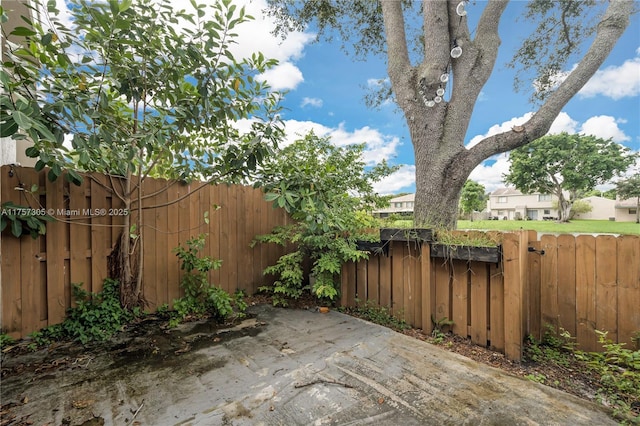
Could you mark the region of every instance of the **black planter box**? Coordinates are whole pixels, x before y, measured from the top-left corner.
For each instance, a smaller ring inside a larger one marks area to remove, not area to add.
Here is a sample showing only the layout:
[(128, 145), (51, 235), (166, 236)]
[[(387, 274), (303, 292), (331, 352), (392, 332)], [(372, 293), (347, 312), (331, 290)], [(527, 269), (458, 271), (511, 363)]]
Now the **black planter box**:
[(415, 242), (432, 241), (432, 237), (433, 235), (432, 230), (428, 229), (414, 228), (385, 228), (380, 230), (380, 237), (381, 241), (408, 241)]
[(389, 252), (389, 246), (388, 241), (371, 242), (369, 241), (356, 241), (356, 248), (362, 251), (366, 251), (374, 255), (383, 255), (388, 256)]
[(461, 246), (438, 244), (431, 244), (431, 258), (441, 258), (483, 262), (492, 263), (499, 263), (501, 258), (501, 247), (483, 247)]

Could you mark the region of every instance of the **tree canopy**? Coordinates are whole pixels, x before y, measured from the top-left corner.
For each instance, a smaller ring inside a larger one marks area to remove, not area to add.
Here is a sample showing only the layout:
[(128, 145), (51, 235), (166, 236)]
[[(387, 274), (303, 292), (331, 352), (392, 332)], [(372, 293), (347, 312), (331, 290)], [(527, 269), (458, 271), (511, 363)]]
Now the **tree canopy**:
[[(267, 84), (256, 81), (256, 75), (277, 64), (257, 52), (248, 58), (235, 58), (231, 51), (237, 25), (252, 19), (228, 0), (224, 0), (207, 5), (191, 2), (190, 10), (174, 10), (169, 0), (154, 0), (94, 2), (85, 0), (69, 1), (70, 25), (59, 19), (55, 2), (33, 2), (34, 19), (22, 16), (23, 26), (18, 25), (10, 36), (23, 37), (23, 43), (7, 42), (7, 60), (0, 71), (0, 123), (3, 137), (30, 138), (34, 143), (26, 152), (28, 156), (38, 158), (36, 170), (49, 166), (49, 179), (54, 180), (66, 170), (65, 176), (76, 182), (82, 179), (77, 170), (106, 173), (111, 180), (120, 179), (123, 185), (111, 185), (127, 211), (142, 208), (141, 182), (148, 176), (161, 176), (172, 180), (237, 181), (247, 176), (263, 158), (269, 155), (282, 133), (278, 118), (278, 94), (269, 92)], [(138, 213), (135, 219), (125, 216), (117, 269), (122, 288), (123, 303), (128, 306), (138, 304), (142, 287), (143, 215)], [(237, 120), (251, 117), (254, 125), (247, 133), (240, 133), (234, 124)], [(137, 239), (134, 263), (130, 258), (130, 235)], [(7, 20), (6, 10), (1, 10), (2, 19)]]
[[(501, 41), (498, 29), (509, 1), (497, 0), (470, 4), (466, 1), (413, 1), (329, 0), (302, 2), (286, 0), (270, 0), (270, 13), (280, 21), (276, 31), (281, 33), (315, 24), (320, 38), (338, 35), (346, 48), (361, 58), (373, 52), (386, 57), (389, 80), (370, 100), (377, 103), (392, 98), (404, 114), (414, 148), (416, 171), (415, 221), (419, 225), (455, 228), (460, 193), (471, 172), (487, 158), (522, 146), (545, 135), (562, 109), (579, 91), (603, 63), (626, 28), (636, 8), (632, 0), (613, 0), (609, 2), (574, 0), (553, 1), (534, 0), (527, 3), (526, 19), (538, 25), (514, 56), (513, 66), (523, 70), (516, 82), (529, 81), (532, 85), (518, 84), (521, 89), (532, 89), (527, 95), (540, 101), (536, 111), (526, 123), (498, 134), (489, 136), (472, 147), (464, 147), (464, 140), (473, 111), (482, 90), (494, 70)], [(476, 13), (475, 26), (470, 25), (469, 13)], [(567, 72), (569, 61), (577, 65)]]
[(631, 199), (636, 198), (636, 223), (640, 223), (640, 174), (636, 174), (632, 176), (621, 180), (617, 182), (616, 188), (618, 197), (622, 200), (627, 199)]
[(510, 153), (510, 172), (504, 176), (506, 182), (514, 185), (524, 193), (537, 192), (556, 195), (558, 199), (559, 221), (569, 221), (572, 204), (586, 192), (591, 190), (597, 185), (606, 183), (626, 170), (635, 160), (636, 156), (626, 148), (612, 141), (584, 135), (562, 133), (543, 137)]
[(482, 185), (472, 180), (467, 180), (462, 190), (460, 202), (460, 210), (463, 215), (469, 215), (475, 211), (480, 211), (484, 210), (486, 206), (485, 187)]

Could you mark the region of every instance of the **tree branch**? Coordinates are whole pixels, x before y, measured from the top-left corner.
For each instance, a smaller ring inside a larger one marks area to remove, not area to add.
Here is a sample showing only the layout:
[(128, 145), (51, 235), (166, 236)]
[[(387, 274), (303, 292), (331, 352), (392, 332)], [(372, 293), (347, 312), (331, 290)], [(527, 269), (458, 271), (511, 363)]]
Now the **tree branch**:
[(410, 73), (411, 65), (408, 52), (402, 6), (400, 1), (382, 1), (381, 3), (387, 43), (387, 53), (388, 71), (391, 83), (401, 108), (406, 100), (413, 98), (412, 92), (408, 91), (409, 87), (407, 77)]
[(536, 113), (523, 125), (506, 132), (488, 137), (464, 153), (463, 161), (466, 169), (470, 171), (485, 159), (497, 154), (509, 151), (537, 139), (547, 133), (551, 125), (562, 109), (582, 88), (604, 62), (620, 37), (624, 32), (630, 21), (629, 17), (633, 10), (633, 0), (611, 0), (609, 5), (602, 19), (598, 25), (596, 37), (583, 58), (578, 65), (549, 97)]

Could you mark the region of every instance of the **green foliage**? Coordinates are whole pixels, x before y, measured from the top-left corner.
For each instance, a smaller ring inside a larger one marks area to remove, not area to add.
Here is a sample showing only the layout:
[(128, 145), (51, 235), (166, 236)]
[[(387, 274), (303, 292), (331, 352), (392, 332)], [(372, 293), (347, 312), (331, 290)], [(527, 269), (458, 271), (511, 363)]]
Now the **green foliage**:
[(46, 223), (54, 221), (54, 218), (46, 214), (45, 209), (33, 209), (29, 207), (18, 205), (10, 201), (2, 204), (0, 215), (0, 232), (4, 231), (6, 228), (10, 228), (12, 235), (18, 238), (24, 235), (28, 234), (34, 239), (46, 233)]
[(485, 209), (486, 205), (485, 187), (482, 185), (472, 180), (467, 180), (461, 192), (459, 207), (462, 215), (468, 215), (475, 211), (481, 211)]
[(173, 250), (182, 263), (180, 268), (185, 271), (181, 284), (185, 294), (182, 298), (174, 300), (174, 311), (170, 313), (169, 325), (173, 327), (189, 317), (198, 317), (209, 315), (221, 321), (227, 319), (234, 311), (235, 305), (239, 316), (243, 315), (246, 305), (242, 299), (243, 295), (239, 291), (233, 298), (224, 290), (209, 283), (208, 275), (209, 271), (217, 269), (221, 266), (222, 261), (206, 256), (200, 257), (199, 253), (205, 247), (205, 234), (197, 236), (186, 241), (186, 247), (178, 246)]
[(14, 340), (12, 337), (5, 333), (0, 333), (0, 349), (4, 348), (9, 345), (10, 345), (15, 342), (15, 338)]
[(29, 348), (34, 349), (49, 344), (53, 341), (63, 339), (72, 339), (84, 344), (94, 341), (103, 341), (108, 339), (136, 317), (136, 313), (123, 309), (120, 304), (119, 297), (119, 282), (105, 278), (102, 291), (98, 293), (89, 293), (77, 284), (73, 284), (73, 297), (76, 305), (69, 309), (64, 322), (43, 329), (30, 334), (32, 341)]
[(543, 100), (558, 86), (558, 73), (564, 70), (569, 60), (576, 60), (582, 44), (596, 31), (597, 15), (593, 10), (597, 3), (593, 0), (568, 0), (562, 1), (534, 0), (527, 3), (527, 12), (523, 18), (534, 23), (538, 26), (524, 41), (509, 64), (510, 68), (520, 64), (514, 83), (515, 90), (519, 90), (529, 86), (533, 79), (536, 89), (533, 93), (533, 99)]
[[(593, 189), (596, 185), (606, 183), (613, 177), (625, 171), (634, 162), (637, 155), (630, 153), (628, 149), (619, 144), (592, 136), (561, 134), (543, 137), (511, 152), (509, 173), (504, 176), (506, 182), (514, 185), (524, 193), (539, 192), (545, 194), (555, 194), (558, 198), (559, 221), (568, 221), (572, 203), (583, 193)], [(567, 200), (563, 191), (569, 192), (570, 196)]]
[[(26, 37), (22, 45), (7, 41), (0, 78), (0, 125), (1, 137), (28, 138), (34, 142), (26, 151), (27, 156), (38, 159), (35, 168), (49, 167), (48, 178), (52, 181), (63, 175), (73, 183), (83, 180), (77, 170), (105, 173), (122, 177), (114, 195), (129, 209), (135, 204), (136, 191), (148, 175), (186, 181), (198, 179), (208, 182), (241, 182), (254, 172), (257, 166), (273, 149), (282, 136), (282, 126), (278, 115), (280, 94), (269, 90), (267, 84), (256, 77), (278, 64), (258, 52), (239, 59), (231, 53), (236, 27), (254, 19), (229, 0), (199, 4), (194, 0), (185, 5), (191, 10), (175, 9), (172, 0), (108, 1), (73, 0), (66, 2), (70, 16), (62, 21), (54, 1), (34, 0), (31, 4), (39, 20), (22, 17), (31, 29), (19, 25), (12, 35)], [(134, 306), (140, 303), (141, 279), (141, 249), (128, 254), (129, 241), (123, 239), (118, 263), (123, 305)], [(138, 215), (123, 217), (123, 224), (127, 237), (136, 240), (136, 247), (143, 247), (142, 225), (130, 221), (142, 219), (142, 203), (137, 203)], [(242, 133), (234, 123), (250, 118), (251, 127)]]
[[(558, 332), (555, 327), (547, 324), (545, 327), (542, 340), (538, 341), (530, 335), (524, 351), (525, 360), (540, 363), (552, 363), (566, 367), (570, 366), (570, 360), (582, 362), (588, 368), (594, 371), (599, 379), (598, 397), (607, 405), (613, 407), (615, 415), (625, 423), (637, 424), (640, 420), (640, 408), (637, 404), (640, 393), (640, 349), (626, 349), (624, 343), (615, 343), (607, 338), (607, 332), (597, 331), (599, 344), (603, 347), (603, 352), (586, 352), (578, 349), (574, 338), (565, 330), (561, 328)], [(542, 383), (543, 375), (533, 374), (528, 379)]]
[[(155, 174), (170, 178), (225, 176), (244, 176), (261, 158), (270, 153), (269, 143), (274, 143), (280, 130), (276, 127), (277, 96), (254, 77), (277, 64), (258, 53), (246, 58), (235, 58), (229, 50), (234, 41), (236, 27), (253, 19), (229, 1), (220, 1), (202, 5), (192, 2), (192, 10), (175, 10), (169, 0), (127, 2), (129, 7), (113, 7), (114, 3), (73, 0), (69, 8), (72, 28), (59, 19), (55, 1), (34, 6), (53, 27), (48, 27), (24, 17), (33, 28), (26, 33), (23, 26), (14, 30), (14, 35), (26, 35), (26, 45), (8, 44), (1, 79), (0, 122), (4, 137), (31, 138), (35, 144), (26, 151), (27, 156), (38, 158), (37, 170), (50, 165), (49, 179), (56, 179), (66, 168), (113, 173), (123, 176)], [(231, 123), (248, 116), (256, 119), (249, 133), (240, 134)], [(71, 150), (63, 144), (65, 134), (73, 135)], [(76, 181), (82, 180), (74, 170), (69, 170), (68, 177)]]
[(576, 356), (585, 361), (589, 367), (598, 373), (601, 387), (598, 395), (607, 403), (613, 405), (616, 414), (623, 420), (636, 424), (640, 423), (640, 408), (637, 404), (640, 393), (640, 350), (624, 349), (625, 343), (615, 343), (607, 338), (607, 332), (596, 330), (598, 341), (605, 351), (587, 353), (580, 351), (576, 351)]
[(343, 307), (339, 308), (340, 311), (389, 328), (397, 331), (401, 331), (409, 328), (409, 326), (402, 318), (401, 314), (394, 316), (387, 307), (380, 306), (374, 301), (368, 300), (364, 303), (356, 299), (354, 307), (344, 308)]
[(432, 334), (434, 344), (439, 344), (443, 341), (446, 336), (446, 329), (450, 329), (450, 327), (454, 325), (454, 321), (451, 320), (446, 317), (443, 317), (438, 320), (432, 315), (431, 319), (433, 327)]
[(311, 289), (317, 297), (332, 300), (338, 295), (339, 278), (342, 264), (347, 261), (356, 261), (368, 255), (356, 249), (356, 240), (371, 240), (378, 237), (366, 231), (376, 227), (377, 221), (367, 212), (388, 202), (388, 198), (378, 196), (372, 189), (372, 184), (395, 170), (384, 163), (369, 167), (362, 160), (364, 145), (336, 147), (326, 138), (320, 138), (311, 132), (302, 139), (296, 141), (265, 161), (261, 171), (262, 179), (256, 183), (264, 188), (266, 201), (272, 201), (275, 207), (284, 208), (294, 220), (291, 225), (275, 228), (271, 234), (256, 237), (257, 242), (278, 244), (284, 246), (294, 245), (295, 250), (280, 258), (276, 264), (267, 268), (264, 273), (276, 275), (277, 279), (275, 285), (264, 289), (274, 294), (274, 304), (286, 303), (284, 297), (299, 297), (306, 285), (302, 263), (306, 257), (311, 260), (311, 276), (315, 279)]

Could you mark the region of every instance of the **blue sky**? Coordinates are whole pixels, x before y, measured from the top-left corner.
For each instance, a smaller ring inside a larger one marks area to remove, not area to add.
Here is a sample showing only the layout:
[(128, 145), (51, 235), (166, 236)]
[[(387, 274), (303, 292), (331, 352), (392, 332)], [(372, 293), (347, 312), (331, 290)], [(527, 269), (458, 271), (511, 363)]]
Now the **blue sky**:
[[(376, 81), (387, 77), (385, 59), (375, 55), (362, 62), (358, 62), (341, 50), (339, 39), (332, 43), (316, 42), (313, 28), (291, 34), (284, 40), (272, 35), (273, 22), (262, 14), (267, 0), (233, 0), (238, 4), (243, 4), (256, 19), (237, 28), (238, 35), (235, 56), (249, 55), (257, 50), (280, 61), (280, 65), (263, 76), (273, 88), (288, 91), (283, 103), (283, 117), (289, 142), (312, 129), (319, 135), (329, 136), (336, 145), (366, 142), (365, 159), (370, 163), (384, 159), (403, 167), (376, 187), (382, 193), (411, 192), (415, 190), (413, 149), (403, 115), (394, 104), (386, 104), (378, 110), (368, 109), (364, 102), (367, 87)], [(564, 109), (552, 127), (551, 132), (585, 133), (611, 139), (636, 151), (640, 151), (640, 15), (633, 16), (631, 24), (601, 69), (580, 93)], [(522, 40), (529, 34), (524, 21), (515, 21), (524, 8), (525, 2), (513, 1), (507, 8), (500, 27), (502, 45), (493, 75), (486, 85), (476, 106), (464, 143), (474, 144), (486, 136), (500, 132), (525, 121), (534, 109), (528, 101), (531, 93), (515, 93), (512, 84), (514, 71), (505, 66)], [(490, 191), (502, 186), (501, 175), (509, 170), (507, 154), (489, 159), (472, 173), (471, 178), (483, 184)], [(479, 16), (484, 5), (481, 0), (467, 6), (470, 24)], [(188, 4), (180, 0), (173, 0), (178, 8), (188, 8)], [(61, 6), (65, 0), (57, 0)]]
[[(358, 62), (340, 49), (340, 42), (313, 42), (313, 28), (302, 34), (294, 34), (297, 50), (287, 58), (280, 57), (283, 69), (274, 71), (267, 79), (274, 87), (289, 90), (283, 103), (286, 109), (283, 115), (289, 134), (302, 133), (312, 128), (318, 133), (331, 136), (337, 145), (352, 142), (368, 142), (367, 160), (387, 159), (395, 164), (405, 165), (402, 170), (377, 187), (382, 192), (391, 193), (414, 190), (413, 167), (413, 149), (403, 117), (394, 104), (383, 106), (379, 111), (365, 107), (363, 97), (370, 82), (387, 77), (384, 58), (372, 56), (365, 62)], [(551, 132), (587, 133), (606, 138), (610, 137), (635, 151), (640, 151), (640, 16), (634, 15), (631, 24), (599, 72), (575, 99), (567, 105), (552, 127)], [(528, 101), (530, 93), (513, 93), (513, 71), (505, 66), (521, 42), (529, 33), (522, 30), (524, 21), (515, 21), (523, 10), (524, 2), (515, 1), (510, 4), (501, 23), (502, 45), (493, 75), (484, 88), (480, 101), (476, 106), (465, 141), (471, 144), (488, 135), (504, 130), (524, 121), (534, 109)], [(471, 177), (485, 185), (488, 191), (501, 186), (501, 177), (508, 169), (507, 155), (503, 155), (489, 160), (475, 170)], [(259, 21), (259, 1), (254, 0), (247, 5)], [(478, 1), (476, 7), (468, 6), (470, 22), (474, 13), (479, 14), (484, 3)], [(254, 37), (262, 26), (269, 26), (267, 22), (252, 22)]]

